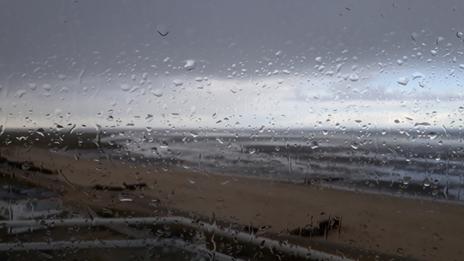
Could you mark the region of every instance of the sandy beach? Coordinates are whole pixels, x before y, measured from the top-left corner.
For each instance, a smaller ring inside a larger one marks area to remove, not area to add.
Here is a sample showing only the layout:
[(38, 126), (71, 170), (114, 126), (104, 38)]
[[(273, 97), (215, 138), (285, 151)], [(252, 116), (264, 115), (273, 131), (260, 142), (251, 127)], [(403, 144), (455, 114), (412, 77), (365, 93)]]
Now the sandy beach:
[[(103, 208), (125, 210), (137, 215), (150, 216), (159, 215), (162, 209), (189, 216), (197, 216), (205, 218), (214, 218), (225, 223), (265, 227), (261, 233), (271, 238), (282, 239), (304, 246), (308, 246), (365, 260), (379, 259), (450, 260), (460, 260), (464, 252), (461, 246), (464, 230), (464, 207), (460, 204), (439, 202), (427, 199), (414, 199), (333, 189), (316, 185), (298, 184), (254, 178), (221, 175), (212, 173), (203, 173), (178, 167), (162, 168), (153, 163), (134, 163), (105, 159), (79, 159), (63, 153), (53, 152), (44, 148), (27, 149), (18, 147), (6, 147), (0, 149), (1, 156), (11, 161), (22, 162), (27, 161), (40, 168), (51, 170), (57, 174), (42, 174), (32, 171), (5, 167), (0, 170), (3, 174), (15, 173), (17, 178), (60, 192), (64, 203), (78, 205), (89, 206), (95, 209)], [(290, 235), (290, 231), (327, 216), (341, 217), (342, 225), (338, 231), (330, 231), (326, 237), (306, 237)], [(124, 192), (125, 196), (130, 198), (132, 202), (120, 202), (121, 193), (113, 190), (118, 187), (123, 187), (129, 184), (144, 184), (143, 188)]]

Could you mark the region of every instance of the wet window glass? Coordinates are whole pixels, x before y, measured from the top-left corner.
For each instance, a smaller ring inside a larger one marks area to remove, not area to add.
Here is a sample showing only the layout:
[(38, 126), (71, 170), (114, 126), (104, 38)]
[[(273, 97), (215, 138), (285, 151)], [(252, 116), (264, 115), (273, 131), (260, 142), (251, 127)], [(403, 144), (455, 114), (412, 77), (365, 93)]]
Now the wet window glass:
[(457, 0), (264, 1), (123, 1), (88, 1), (84, 0), (20, 1), (0, 1), (0, 260), (463, 260), (464, 227), (463, 124), (464, 108), (464, 2)]

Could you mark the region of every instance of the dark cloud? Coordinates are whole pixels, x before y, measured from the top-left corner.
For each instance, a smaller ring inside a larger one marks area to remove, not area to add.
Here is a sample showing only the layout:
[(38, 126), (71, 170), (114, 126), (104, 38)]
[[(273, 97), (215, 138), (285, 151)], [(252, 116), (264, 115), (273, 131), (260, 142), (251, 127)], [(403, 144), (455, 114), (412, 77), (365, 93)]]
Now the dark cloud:
[[(272, 1), (122, 1), (29, 1), (2, 1), (0, 8), (0, 58), (3, 72), (29, 72), (36, 67), (30, 63), (44, 63), (47, 59), (50, 72), (62, 71), (76, 73), (75, 67), (87, 68), (91, 71), (111, 68), (116, 71), (123, 71), (133, 68), (145, 69), (169, 56), (175, 61), (192, 58), (206, 61), (206, 72), (219, 73), (232, 63), (242, 62), (252, 68), (260, 66), (256, 62), (282, 49), (282, 58), (277, 62), (284, 65), (292, 63), (292, 58), (304, 56), (322, 56), (333, 59), (344, 49), (364, 60), (372, 60), (382, 50), (399, 53), (410, 53), (414, 44), (433, 42), (438, 37), (453, 38), (462, 25), (463, 2), (458, 0), (452, 1), (369, 1), (294, 1), (288, 2)], [(157, 28), (161, 25), (171, 32), (165, 38), (157, 33)]]
[[(209, 1), (166, 1), (119, 0), (105, 1), (61, 0), (39, 1), (11, 0), (0, 2), (0, 97), (4, 111), (18, 111), (20, 106), (9, 109), (8, 100), (12, 96), (28, 101), (27, 106), (32, 111), (67, 110), (70, 102), (77, 108), (71, 113), (79, 117), (80, 105), (89, 94), (99, 100), (108, 96), (120, 101), (128, 99), (129, 94), (120, 91), (120, 84), (137, 85), (148, 93), (161, 89), (166, 93), (174, 93), (170, 100), (161, 97), (159, 104), (169, 110), (177, 103), (190, 107), (197, 105), (197, 110), (208, 116), (214, 108), (222, 106), (212, 100), (232, 100), (220, 95), (232, 93), (244, 108), (265, 108), (264, 103), (282, 106), (282, 114), (287, 114), (296, 106), (304, 110), (306, 100), (316, 97), (321, 101), (341, 100), (416, 100), (451, 99), (461, 95), (457, 83), (456, 88), (440, 87), (440, 82), (450, 86), (459, 79), (445, 79), (444, 75), (435, 76), (424, 89), (412, 90), (412, 83), (402, 89), (396, 83), (398, 77), (409, 76), (416, 70), (422, 72), (429, 79), (434, 71), (462, 70), (464, 47), (463, 40), (457, 32), (464, 31), (462, 16), (464, 12), (464, 2), (460, 0), (435, 1), (431, 0), (390, 1), (386, 0), (310, 1), (267, 1), (263, 0)], [(30, 91), (29, 83), (41, 86), (47, 83), (53, 87), (52, 92), (67, 87), (51, 102), (41, 102), (41, 89)], [(123, 111), (127, 105), (142, 114), (146, 108), (141, 101), (114, 108)], [(197, 82), (198, 77), (207, 77), (212, 82), (226, 86), (227, 90)], [(177, 94), (176, 88), (189, 88), (188, 95)], [(181, 87), (171, 83), (178, 78), (187, 82)], [(194, 67), (185, 68), (186, 60), (195, 60)], [(213, 97), (209, 103), (192, 97), (209, 97)], [(90, 119), (94, 113), (91, 107), (86, 107)], [(248, 104), (252, 97), (261, 103)], [(264, 81), (269, 87), (257, 87)], [(100, 105), (101, 110), (109, 109)]]

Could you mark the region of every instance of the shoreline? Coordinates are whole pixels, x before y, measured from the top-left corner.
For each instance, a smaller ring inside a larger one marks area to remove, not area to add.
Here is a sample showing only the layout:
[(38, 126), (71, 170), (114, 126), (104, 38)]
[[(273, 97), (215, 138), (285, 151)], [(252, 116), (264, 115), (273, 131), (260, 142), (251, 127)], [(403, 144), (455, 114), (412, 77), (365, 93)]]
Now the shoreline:
[[(61, 175), (48, 175), (56, 181), (56, 190), (63, 186), (64, 199), (73, 204), (86, 201), (97, 207), (108, 207), (112, 205), (147, 214), (161, 208), (177, 211), (186, 215), (212, 216), (225, 223), (271, 227), (263, 232), (278, 238), (286, 238), (303, 246), (322, 244), (366, 250), (398, 257), (431, 260), (442, 258), (449, 260), (458, 260), (463, 253), (459, 246), (459, 240), (464, 230), (464, 225), (460, 218), (464, 215), (464, 208), (459, 204), (449, 204), (437, 201), (352, 191), (347, 191), (316, 185), (309, 185), (290, 183), (239, 176), (230, 176), (200, 173), (176, 168), (165, 170), (148, 165), (144, 166), (115, 161), (75, 159), (71, 157), (52, 153), (45, 149), (32, 148), (29, 152), (11, 147), (2, 149), (2, 156), (17, 161), (30, 161), (39, 166), (43, 166), (57, 171)], [(331, 216), (342, 216), (343, 225), (339, 233), (331, 231), (327, 238), (308, 238), (289, 235), (288, 231), (308, 224), (312, 218), (318, 218), (321, 212)], [(134, 198), (132, 202), (118, 202), (117, 192), (97, 191), (92, 188), (97, 184), (112, 186), (120, 186), (124, 183), (144, 182), (148, 187), (144, 189), (132, 191), (127, 194)], [(82, 189), (86, 196), (71, 189), (68, 183)], [(39, 181), (34, 177), (30, 177), (34, 182), (51, 185), (50, 180)], [(148, 207), (152, 200), (158, 202), (156, 208)]]

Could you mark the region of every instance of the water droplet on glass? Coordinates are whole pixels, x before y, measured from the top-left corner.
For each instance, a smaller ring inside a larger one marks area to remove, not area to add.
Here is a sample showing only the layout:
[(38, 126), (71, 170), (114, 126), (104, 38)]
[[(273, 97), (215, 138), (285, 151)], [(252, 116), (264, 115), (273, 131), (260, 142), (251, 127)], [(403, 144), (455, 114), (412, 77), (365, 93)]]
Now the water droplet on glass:
[(445, 40), (445, 38), (441, 36), (439, 36), (438, 38), (437, 36), (436, 43), (437, 45)]
[(122, 202), (131, 202), (134, 200), (130, 197), (129, 197), (126, 195), (121, 194), (120, 196), (119, 194), (119, 201)]
[(121, 84), (120, 86), (121, 90), (125, 91), (129, 91), (131, 88), (131, 86), (127, 84)]
[(182, 86), (183, 84), (184, 83), (180, 80), (176, 79), (177, 80), (173, 80), (173, 84), (176, 86)]
[(163, 37), (167, 36), (169, 34), (169, 30), (168, 29), (165, 25), (161, 24), (159, 25), (157, 25), (156, 29), (158, 34)]
[(151, 90), (151, 92), (154, 96), (158, 97), (162, 97), (163, 96), (163, 92), (159, 89), (153, 89), (155, 90)]
[(431, 183), (429, 179), (427, 178), (425, 178), (423, 182), (423, 188), (426, 189), (430, 187), (431, 185)]
[(398, 84), (405, 86), (408, 84), (409, 80), (408, 78), (404, 77), (400, 77), (397, 81)]
[(349, 75), (349, 80), (352, 81), (358, 81), (359, 80), (359, 76), (355, 73), (353, 73)]
[(26, 91), (24, 90), (18, 90), (15, 94), (16, 97), (21, 98), (26, 94)]
[(33, 165), (29, 162), (25, 162), (21, 164), (21, 169), (24, 170), (29, 170), (32, 166)]
[(311, 149), (314, 150), (320, 147), (319, 146), (319, 145), (317, 141), (312, 141), (311, 144)]
[(402, 185), (407, 186), (408, 186), (411, 180), (411, 177), (407, 176), (404, 176), (402, 180)]
[(43, 84), (42, 87), (45, 91), (50, 91), (51, 89), (51, 85), (49, 84)]
[(186, 60), (184, 65), (184, 69), (188, 70), (189, 71), (194, 69), (195, 67), (195, 62), (196, 64), (195, 60), (194, 60), (188, 59), (190, 60)]
[(412, 75), (413, 80), (421, 78), (424, 78), (424, 75), (422, 73), (418, 72), (414, 72)]
[(428, 126), (432, 125), (428, 122), (418, 122), (413, 125), (415, 126)]

